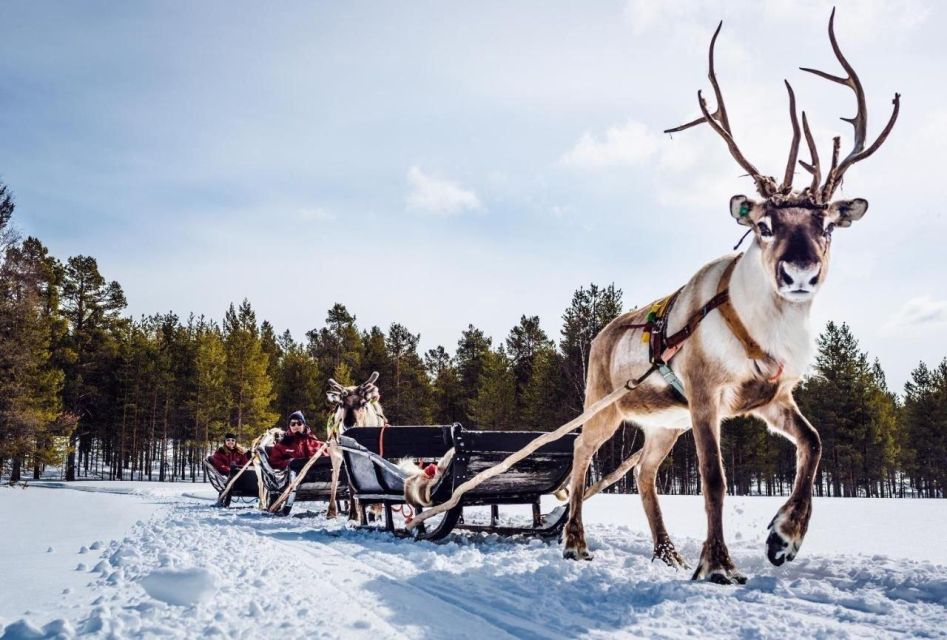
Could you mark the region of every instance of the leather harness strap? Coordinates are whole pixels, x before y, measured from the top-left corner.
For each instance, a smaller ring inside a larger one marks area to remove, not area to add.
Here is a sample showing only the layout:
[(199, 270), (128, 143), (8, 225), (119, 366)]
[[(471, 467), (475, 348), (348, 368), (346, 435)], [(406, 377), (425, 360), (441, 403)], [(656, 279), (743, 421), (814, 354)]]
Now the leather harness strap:
[(738, 256), (725, 269), (718, 286), (718, 295), (726, 294), (726, 300), (720, 305), (719, 309), (732, 333), (742, 344), (748, 357), (753, 360), (764, 360), (769, 356), (751, 336), (730, 302), (729, 295), (729, 288), (730, 278), (740, 256)]
[[(626, 325), (630, 328), (644, 328), (642, 339), (649, 344), (649, 357), (652, 367), (639, 382), (655, 370), (659, 371), (666, 381), (686, 400), (682, 383), (667, 364), (683, 346), (684, 342), (694, 333), (702, 320), (714, 309), (719, 309), (729, 329), (742, 345), (748, 358), (754, 361), (772, 359), (749, 334), (730, 301), (729, 286), (732, 274), (738, 261), (743, 254), (739, 254), (727, 265), (719, 281), (716, 294), (706, 303), (690, 316), (682, 328), (670, 336), (666, 335), (668, 318), (675, 303), (683, 288), (679, 289), (675, 293), (652, 304), (646, 322)], [(776, 381), (782, 372), (782, 363), (777, 372), (769, 381)]]

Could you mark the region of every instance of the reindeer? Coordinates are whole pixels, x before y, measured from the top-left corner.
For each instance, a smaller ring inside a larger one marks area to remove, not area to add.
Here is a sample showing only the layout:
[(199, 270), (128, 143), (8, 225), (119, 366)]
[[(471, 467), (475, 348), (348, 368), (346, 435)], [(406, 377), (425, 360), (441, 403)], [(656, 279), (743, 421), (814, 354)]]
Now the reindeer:
[[(340, 471), (343, 458), (337, 438), (348, 428), (363, 426), (386, 426), (387, 422), (380, 404), (380, 393), (375, 383), (380, 375), (377, 371), (372, 373), (368, 380), (358, 386), (343, 386), (333, 379), (329, 378), (329, 388), (326, 398), (335, 406), (335, 410), (327, 422), (327, 436), (329, 443), (329, 452), (332, 464), (332, 482), (327, 518), (333, 518), (337, 516), (336, 496)], [(350, 500), (349, 519), (355, 519), (357, 511), (354, 500)]]
[[(636, 464), (637, 482), (653, 538), (655, 556), (673, 567), (690, 568), (675, 548), (664, 525), (655, 489), (656, 471), (682, 432), (693, 428), (708, 526), (707, 534), (693, 578), (725, 584), (744, 583), (747, 578), (736, 569), (723, 539), (722, 508), (726, 484), (720, 449), (720, 421), (737, 415), (753, 415), (796, 445), (797, 467), (792, 493), (770, 522), (766, 544), (768, 560), (777, 567), (796, 557), (806, 533), (812, 509), (812, 485), (821, 454), (821, 438), (796, 405), (792, 394), (811, 356), (809, 320), (811, 302), (827, 276), (833, 230), (850, 226), (864, 215), (869, 204), (865, 199), (831, 200), (849, 167), (873, 154), (887, 138), (898, 116), (901, 95), (894, 94), (892, 115), (876, 140), (866, 147), (867, 116), (865, 93), (857, 74), (841, 52), (834, 34), (834, 8), (827, 29), (832, 48), (847, 77), (806, 68), (801, 69), (850, 88), (856, 96), (857, 112), (853, 118), (842, 118), (854, 126), (854, 148), (840, 161), (840, 138), (835, 136), (831, 162), (823, 184), (820, 161), (804, 110), (801, 119), (811, 161), (798, 163), (812, 176), (809, 186), (793, 191), (792, 183), (801, 137), (793, 90), (786, 81), (793, 135), (782, 183), (760, 173), (743, 155), (735, 142), (714, 68), (714, 46), (722, 25), (718, 25), (709, 47), (709, 78), (717, 101), (713, 114), (698, 91), (700, 118), (665, 132), (674, 133), (706, 122), (725, 141), (732, 156), (754, 181), (762, 201), (736, 195), (730, 201), (730, 214), (754, 236), (746, 253), (725, 256), (704, 266), (677, 293), (655, 305), (622, 315), (605, 327), (592, 342), (587, 377), (586, 408), (622, 385), (635, 389), (586, 422), (577, 440), (570, 484), (570, 516), (565, 531), (564, 558), (591, 560), (582, 525), (583, 488), (591, 457), (625, 419), (639, 424), (646, 438), (642, 449), (625, 464)], [(642, 341), (641, 330), (651, 332), (650, 346)], [(663, 376), (648, 376), (657, 367)]]

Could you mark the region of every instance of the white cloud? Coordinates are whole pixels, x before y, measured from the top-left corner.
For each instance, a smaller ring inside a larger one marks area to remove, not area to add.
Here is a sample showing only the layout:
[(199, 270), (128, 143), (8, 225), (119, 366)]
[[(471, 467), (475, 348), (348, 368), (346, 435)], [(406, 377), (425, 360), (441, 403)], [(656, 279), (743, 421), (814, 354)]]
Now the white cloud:
[(894, 314), (885, 327), (886, 333), (901, 331), (907, 326), (923, 326), (947, 324), (947, 300), (938, 300), (929, 295), (924, 295), (910, 299), (899, 311)]
[(644, 125), (630, 119), (626, 124), (609, 128), (602, 137), (597, 137), (588, 132), (584, 133), (574, 147), (560, 158), (560, 163), (566, 166), (587, 170), (595, 170), (610, 167), (639, 165), (650, 159), (658, 149), (658, 137)]
[(463, 188), (454, 182), (426, 174), (418, 166), (413, 166), (408, 170), (407, 178), (410, 190), (407, 199), (407, 205), (409, 209), (421, 212), (445, 216), (455, 215), (467, 211), (474, 211), (482, 209), (482, 205), (475, 192)]

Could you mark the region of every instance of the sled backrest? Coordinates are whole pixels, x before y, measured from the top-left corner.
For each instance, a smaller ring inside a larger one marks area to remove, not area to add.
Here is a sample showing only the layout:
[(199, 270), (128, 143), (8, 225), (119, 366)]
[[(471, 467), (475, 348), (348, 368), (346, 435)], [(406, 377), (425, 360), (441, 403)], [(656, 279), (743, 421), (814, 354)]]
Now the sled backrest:
[[(484, 482), (470, 492), (471, 497), (482, 496), (502, 497), (549, 494), (557, 490), (570, 474), (572, 464), (574, 441), (577, 436), (573, 432), (542, 447), (504, 473)], [(464, 465), (454, 483), (458, 484), (501, 462), (511, 454), (523, 448), (543, 433), (520, 431), (482, 431), (464, 430), (457, 428), (452, 435), (458, 462)]]
[(348, 429), (344, 432), (345, 436), (351, 438), (371, 452), (380, 455), (389, 460), (396, 460), (404, 458), (423, 458), (436, 459), (444, 455), (452, 447), (451, 432), (455, 425), (428, 426), (359, 427)]

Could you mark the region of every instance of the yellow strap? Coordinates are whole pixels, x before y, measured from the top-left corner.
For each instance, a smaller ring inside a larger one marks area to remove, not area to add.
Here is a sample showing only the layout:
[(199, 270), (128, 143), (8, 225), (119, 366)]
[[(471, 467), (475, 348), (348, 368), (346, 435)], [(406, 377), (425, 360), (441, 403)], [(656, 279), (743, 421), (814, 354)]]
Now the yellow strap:
[[(654, 302), (651, 306), (645, 320), (650, 320), (663, 317), (666, 311), (670, 301), (673, 296), (668, 296)], [(650, 340), (651, 332), (645, 329), (642, 333), (642, 342), (647, 344)]]

